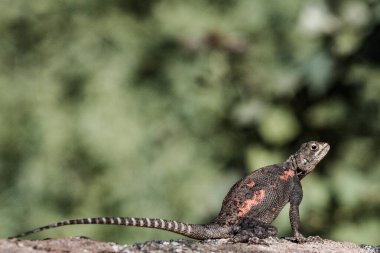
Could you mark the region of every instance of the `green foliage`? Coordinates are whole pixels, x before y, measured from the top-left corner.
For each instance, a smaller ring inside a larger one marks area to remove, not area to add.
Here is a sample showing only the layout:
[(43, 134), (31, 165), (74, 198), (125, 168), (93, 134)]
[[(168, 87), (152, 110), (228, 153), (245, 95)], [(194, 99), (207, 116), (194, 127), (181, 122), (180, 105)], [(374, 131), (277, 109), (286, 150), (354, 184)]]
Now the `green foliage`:
[[(304, 200), (301, 207), (302, 228), (305, 234), (315, 234), (334, 239), (379, 244), (380, 200), (379, 194), (380, 165), (379, 150), (380, 124), (379, 75), (380, 5), (375, 1), (253, 1), (249, 0), (229, 1), (72, 1), (5, 1), (0, 2), (0, 200), (0, 236), (5, 237), (37, 226), (67, 218), (94, 216), (125, 216), (170, 218), (196, 223), (207, 222), (218, 212), (224, 195), (239, 177), (261, 166), (282, 161), (304, 141), (314, 139), (328, 141), (333, 149), (315, 172), (304, 180)], [(178, 237), (172, 234), (147, 229), (119, 228), (99, 226), (80, 226), (50, 231), (34, 237), (81, 235), (107, 240), (127, 242)], [(276, 222), (282, 235), (289, 235), (291, 229), (285, 209)]]

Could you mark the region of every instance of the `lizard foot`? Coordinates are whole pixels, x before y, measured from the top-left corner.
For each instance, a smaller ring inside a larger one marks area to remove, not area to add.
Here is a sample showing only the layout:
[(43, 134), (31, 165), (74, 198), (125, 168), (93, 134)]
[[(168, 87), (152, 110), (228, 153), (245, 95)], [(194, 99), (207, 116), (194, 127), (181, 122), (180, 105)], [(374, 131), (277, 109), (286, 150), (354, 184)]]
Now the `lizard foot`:
[(250, 237), (257, 237), (263, 239), (271, 236), (275, 236), (277, 233), (277, 228), (274, 226), (262, 223), (257, 221), (253, 219), (243, 219), (240, 223), (239, 225), (235, 225), (232, 229), (233, 232), (237, 235), (241, 234), (242, 235), (246, 235)]
[(232, 243), (240, 243), (257, 244), (262, 245), (269, 246), (268, 241), (267, 243), (265, 239), (263, 239), (256, 237), (251, 237), (247, 235), (238, 234), (228, 239), (229, 242)]
[(250, 237), (248, 241), (248, 244), (256, 244), (260, 245), (269, 246), (269, 244), (265, 239), (261, 239), (257, 237)]
[(310, 236), (306, 238), (306, 242), (323, 242), (323, 239), (319, 236)]
[(244, 219), (237, 225), (233, 226), (231, 232), (232, 232), (231, 237), (229, 241), (233, 243), (239, 242), (243, 242), (253, 244), (259, 244), (269, 246), (268, 242), (263, 239), (273, 236), (277, 235), (277, 228), (271, 225), (265, 224), (257, 221), (253, 219)]

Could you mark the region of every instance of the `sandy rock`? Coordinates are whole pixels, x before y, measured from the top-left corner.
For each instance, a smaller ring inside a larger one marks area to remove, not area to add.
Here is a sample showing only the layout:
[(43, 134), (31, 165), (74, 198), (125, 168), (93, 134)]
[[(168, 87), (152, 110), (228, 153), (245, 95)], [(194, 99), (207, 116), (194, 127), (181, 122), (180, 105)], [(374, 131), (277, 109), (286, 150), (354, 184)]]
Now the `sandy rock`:
[(378, 248), (370, 246), (365, 248), (353, 243), (345, 242), (338, 242), (324, 239), (320, 241), (301, 244), (294, 243), (283, 239), (273, 238), (269, 238), (264, 240), (263, 244), (231, 243), (225, 240), (216, 240), (198, 241), (186, 240), (164, 241), (150, 241), (143, 243), (138, 243), (131, 245), (120, 245), (115, 243), (94, 241), (95, 240), (80, 238), (61, 238), (63, 239), (30, 240), (0, 240), (0, 252), (15, 253), (69, 253), (73, 252), (94, 253), (123, 253), (146, 252), (174, 252), (178, 253), (185, 252), (298, 252), (307, 253), (318, 252), (322, 253), (333, 252), (361, 253), (380, 252)]

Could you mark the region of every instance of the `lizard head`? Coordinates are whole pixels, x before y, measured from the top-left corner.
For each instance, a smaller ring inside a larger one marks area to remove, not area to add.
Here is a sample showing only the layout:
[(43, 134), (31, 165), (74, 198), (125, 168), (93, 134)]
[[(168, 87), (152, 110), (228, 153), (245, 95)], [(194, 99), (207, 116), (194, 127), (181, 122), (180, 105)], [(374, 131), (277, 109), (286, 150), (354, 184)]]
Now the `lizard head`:
[(296, 171), (299, 178), (302, 179), (313, 170), (316, 166), (325, 156), (328, 152), (330, 148), (329, 144), (324, 142), (311, 141), (301, 145), (300, 149), (293, 155), (287, 160), (291, 161), (296, 167)]

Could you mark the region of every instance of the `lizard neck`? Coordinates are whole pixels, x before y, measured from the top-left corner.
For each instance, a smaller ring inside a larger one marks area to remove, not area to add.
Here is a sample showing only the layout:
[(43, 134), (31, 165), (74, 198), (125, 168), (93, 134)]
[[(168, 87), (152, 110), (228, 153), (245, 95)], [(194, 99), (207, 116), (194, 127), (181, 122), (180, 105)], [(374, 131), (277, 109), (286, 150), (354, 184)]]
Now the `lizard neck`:
[(296, 171), (298, 167), (297, 160), (295, 156), (296, 155), (291, 155), (286, 161), (286, 162), (291, 164), (293, 170)]

